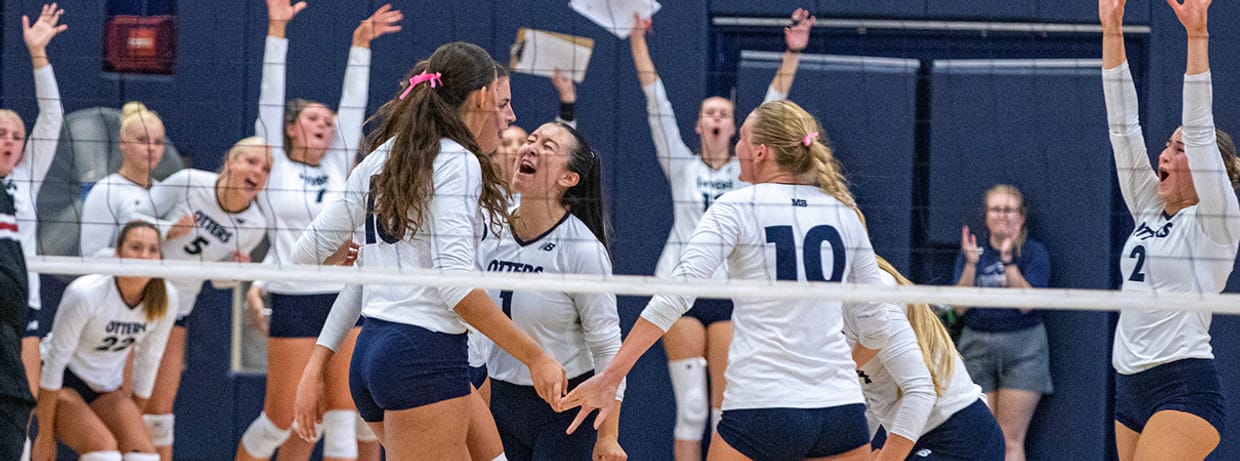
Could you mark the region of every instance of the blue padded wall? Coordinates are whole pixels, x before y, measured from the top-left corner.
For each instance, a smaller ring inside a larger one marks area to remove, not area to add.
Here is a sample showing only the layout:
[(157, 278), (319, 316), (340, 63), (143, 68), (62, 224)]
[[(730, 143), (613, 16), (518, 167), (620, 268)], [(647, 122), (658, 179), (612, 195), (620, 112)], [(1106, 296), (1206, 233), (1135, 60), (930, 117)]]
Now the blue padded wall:
[[(1045, 243), (1052, 257), (1052, 287), (1103, 288), (1111, 287), (1111, 234), (1113, 171), (1097, 64), (1080, 67), (1036, 67), (1032, 64), (997, 67), (993, 61), (969, 65), (938, 61), (931, 70), (930, 167), (929, 237), (935, 243), (959, 245), (961, 225), (968, 224), (979, 239), (987, 238), (980, 217), (983, 193), (993, 184), (1010, 183), (1023, 190), (1029, 210), (1030, 238)], [(1055, 311), (1045, 315), (1050, 342), (1055, 393), (1043, 399), (1029, 432), (1028, 448), (1031, 459), (1103, 459), (1109, 451), (1104, 435), (1111, 430), (1109, 411), (1109, 355), (1108, 314)], [(941, 267), (949, 278), (952, 266)], [(1064, 101), (1071, 101), (1071, 110), (1065, 110)]]
[[(804, 56), (788, 98), (810, 111), (821, 122), (850, 183), (850, 188), (867, 218), (871, 240), (877, 252), (907, 273), (910, 253), (915, 141), (919, 61), (913, 60), (814, 55)], [(762, 101), (779, 64), (780, 53), (743, 53), (737, 81), (737, 109), (738, 123)]]

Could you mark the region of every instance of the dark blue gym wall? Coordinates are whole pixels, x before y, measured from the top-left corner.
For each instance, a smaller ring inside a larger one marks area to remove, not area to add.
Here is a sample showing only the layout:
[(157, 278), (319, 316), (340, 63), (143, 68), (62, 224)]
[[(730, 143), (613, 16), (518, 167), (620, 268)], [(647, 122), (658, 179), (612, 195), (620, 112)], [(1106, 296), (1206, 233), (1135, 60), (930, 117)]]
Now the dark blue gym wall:
[[(654, 158), (642, 97), (627, 44), (569, 10), (564, 2), (522, 0), (435, 2), (421, 0), (391, 2), (405, 12), (404, 31), (374, 42), (370, 106), (372, 111), (396, 93), (398, 80), (413, 63), (447, 40), (467, 40), (480, 44), (504, 62), (518, 27), (531, 27), (588, 36), (596, 40), (588, 78), (579, 88), (578, 124), (603, 158), (615, 232), (612, 246), (617, 273), (650, 274), (672, 221), (667, 186)], [(118, 107), (126, 100), (142, 100), (163, 116), (170, 135), (197, 168), (216, 169), (227, 146), (252, 132), (266, 22), (263, 1), (179, 2), (177, 64), (175, 76), (121, 77), (101, 73), (103, 1), (62, 1), (70, 28), (49, 47), (67, 112), (96, 105)], [(650, 47), (690, 147), (696, 147), (693, 124), (699, 101), (710, 92), (713, 65), (724, 60), (712, 39), (709, 16), (783, 17), (797, 6), (809, 7), (819, 18), (932, 19), (1096, 23), (1096, 6), (1089, 2), (980, 0), (878, 0), (867, 2), (765, 0), (668, 0), (655, 18)], [(1044, 184), (1063, 174), (1111, 181), (1110, 151), (1101, 147), (1093, 159), (1059, 159), (1046, 153), (1057, 146), (1106, 146), (1106, 138), (1098, 123), (1062, 126), (1063, 133), (1036, 149), (1046, 160), (1014, 170), (1041, 177), (985, 177), (996, 165), (962, 171), (967, 180), (946, 183), (943, 195), (975, 198), (931, 205), (960, 208), (940, 210), (946, 228), (952, 219), (977, 221), (981, 189), (997, 181), (1014, 181), (1027, 189), (1034, 209), (1032, 235), (1052, 248), (1055, 287), (1113, 287), (1099, 280), (1117, 280), (1112, 242), (1123, 239), (1130, 227), (1076, 222), (1083, 219), (1068, 210), (1105, 208), (1115, 203), (1109, 194), (1082, 195)], [(1048, 314), (1057, 392), (1042, 406), (1030, 434), (1030, 459), (1107, 459), (1112, 451), (1105, 432), (1110, 426), (1109, 314)], [(200, 307), (193, 318), (189, 365), (178, 404), (178, 459), (222, 459), (231, 456), (240, 433), (261, 405), (263, 377), (228, 375), (228, 295), (206, 290), (211, 302)], [(352, 28), (382, 2), (314, 2), (290, 27), (288, 96), (315, 99), (335, 107)], [(1155, 149), (1178, 124), (1184, 41), (1182, 28), (1162, 1), (1131, 0), (1128, 7), (1128, 23), (1151, 25), (1154, 30), (1133, 60), (1149, 73), (1139, 74), (1147, 138)], [(670, 459), (673, 407), (661, 349), (656, 347), (634, 372), (622, 422), (622, 440), (632, 459)], [(0, 107), (13, 108), (29, 122), (36, 115), (28, 56), (21, 39), (20, 16), (38, 14), (38, 1), (4, 0), (0, 20)], [(1240, 6), (1222, 2), (1213, 6), (1213, 68), (1215, 72), (1215, 115), (1221, 128), (1236, 130), (1239, 118), (1240, 38), (1233, 34)], [(1228, 352), (1240, 349), (1240, 340), (1224, 333), (1240, 327), (1234, 316), (1215, 316), (1215, 343), (1224, 384), (1231, 398), (1232, 425), (1214, 459), (1240, 458), (1240, 388), (1240, 360)], [(555, 116), (557, 96), (547, 80), (518, 74), (512, 81), (518, 124), (531, 129)], [(1101, 114), (1101, 107), (1078, 108), (1074, 99), (1040, 107), (1036, 115)], [(950, 244), (950, 234), (928, 232), (910, 242), (913, 253)], [(623, 324), (632, 324), (644, 300), (621, 298)], [(917, 278), (942, 283), (952, 269), (936, 262)], [(965, 113), (977, 100), (940, 100), (944, 113)], [(928, 174), (936, 176), (944, 148), (930, 140)], [(1066, 240), (1063, 229), (1073, 226), (1080, 235), (1098, 235), (1098, 240)], [(1100, 105), (1100, 82), (1096, 93), (1083, 102)], [(782, 50), (782, 40), (774, 36), (767, 49)], [(947, 54), (969, 53), (945, 43)], [(1088, 91), (1090, 83), (1072, 86), (1073, 91)], [(943, 140), (968, 146), (968, 140)], [(805, 77), (797, 85), (817, 82)]]

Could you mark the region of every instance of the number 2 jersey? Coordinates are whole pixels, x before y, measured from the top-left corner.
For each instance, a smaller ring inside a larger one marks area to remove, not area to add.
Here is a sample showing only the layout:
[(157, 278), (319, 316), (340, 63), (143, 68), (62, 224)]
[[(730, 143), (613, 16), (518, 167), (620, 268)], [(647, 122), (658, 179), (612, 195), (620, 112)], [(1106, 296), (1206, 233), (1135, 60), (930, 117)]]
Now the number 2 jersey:
[[(263, 239), (267, 227), (265, 219), (259, 208), (252, 203), (238, 213), (230, 213), (223, 210), (216, 196), (215, 186), (220, 177), (216, 173), (186, 168), (174, 174), (151, 188), (151, 197), (157, 216), (143, 218), (139, 215), (134, 217), (157, 223), (175, 223), (184, 215), (192, 216), (196, 226), (183, 236), (165, 240), (163, 244), (163, 255), (165, 259), (188, 260), (207, 262), (231, 261), (235, 253), (249, 254)], [(182, 317), (189, 315), (192, 310), (203, 280), (199, 279), (171, 279), (180, 296), (176, 314)], [(161, 229), (162, 233), (166, 236), (168, 229)]]
[(67, 287), (55, 317), (44, 358), (40, 386), (45, 389), (56, 390), (61, 389), (66, 368), (97, 392), (115, 391), (123, 385), (125, 364), (132, 348), (134, 352), (132, 388), (137, 397), (146, 398), (150, 396), (170, 331), (176, 318), (175, 308), (178, 297), (172, 286), (165, 281), (168, 307), (165, 315), (153, 321), (147, 320), (145, 302), (133, 307), (128, 306), (121, 297), (115, 277), (102, 275), (86, 275), (77, 279)]
[[(866, 231), (855, 212), (815, 186), (767, 183), (723, 194), (707, 211), (686, 246), (672, 277), (688, 280), (709, 279), (726, 261), (728, 278), (734, 280), (881, 283), (881, 275)], [(843, 332), (843, 309), (852, 309), (860, 342), (868, 348), (881, 349), (889, 336), (885, 303), (845, 303), (829, 299), (781, 300), (761, 297), (756, 292), (754, 297), (734, 298), (733, 322), (734, 334), (729, 353), (723, 409), (780, 408), (824, 408), (864, 402), (851, 354)], [(692, 297), (656, 295), (640, 315), (665, 331), (692, 305)]]
[[(1165, 204), (1157, 194), (1159, 179), (1151, 167), (1139, 122), (1136, 91), (1127, 63), (1102, 71), (1111, 139), (1121, 190), (1136, 227), (1125, 244), (1120, 261), (1123, 280), (1122, 290), (1151, 293), (1218, 293), (1222, 291), (1233, 268), (1240, 237), (1240, 208), (1225, 169), (1217, 146), (1212, 113), (1212, 88), (1210, 72), (1184, 76), (1183, 142), (1199, 202), (1170, 216), (1164, 214)], [(1209, 333), (1211, 313), (1150, 309), (1124, 309), (1121, 313), (1114, 341), (1113, 365), (1120, 374), (1134, 374), (1160, 365), (1187, 358), (1213, 359)]]

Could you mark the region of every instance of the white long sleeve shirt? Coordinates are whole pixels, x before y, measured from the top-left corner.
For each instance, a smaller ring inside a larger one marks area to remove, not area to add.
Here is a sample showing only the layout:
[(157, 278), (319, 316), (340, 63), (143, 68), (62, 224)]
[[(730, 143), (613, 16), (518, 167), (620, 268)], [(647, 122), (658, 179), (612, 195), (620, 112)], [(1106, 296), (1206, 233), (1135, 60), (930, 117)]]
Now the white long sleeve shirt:
[[(365, 158), (348, 179), (345, 192), (340, 200), (327, 204), (299, 239), (292, 255), (293, 264), (319, 264), (353, 236), (353, 230), (363, 227), (365, 232), (358, 265), (366, 267), (433, 269), (448, 273), (476, 273), (476, 252), (487, 225), (479, 205), (483, 182), (479, 160), (475, 155), (455, 142), (444, 138), (433, 165), (433, 195), (428, 203), (423, 226), (411, 235), (389, 236), (369, 212), (371, 178), (380, 173), (389, 156), (390, 140)], [(468, 288), (408, 286), (372, 286), (362, 290), (363, 313), (366, 317), (418, 326), (441, 333), (460, 334), (466, 332), (465, 323), (453, 310), (473, 289)]]
[[(266, 41), (256, 134), (263, 137), (273, 148), (273, 169), (267, 184), (260, 194), (258, 202), (269, 226), (267, 237), (272, 244), (264, 263), (284, 265), (289, 263), (290, 254), (299, 236), (328, 203), (339, 199), (343, 191), (362, 132), (366, 109), (369, 78), (370, 49), (351, 47), (336, 118), (336, 133), (332, 144), (318, 166), (290, 160), (284, 148), (285, 82), (288, 40), (268, 36)], [(266, 284), (267, 291), (284, 294), (322, 294), (339, 292), (343, 284), (272, 282)]]
[[(774, 184), (760, 184), (724, 194), (708, 210), (689, 241), (672, 276), (687, 280), (708, 279), (726, 262), (729, 280), (852, 281), (859, 283), (880, 283), (880, 273), (867, 233), (854, 211), (815, 186)], [(729, 353), (723, 409), (776, 408), (822, 408), (864, 402), (843, 330), (843, 309), (853, 309), (860, 342), (868, 348), (882, 349), (890, 333), (887, 310), (882, 303), (845, 304), (827, 299), (792, 302), (755, 297), (734, 299), (733, 322), (734, 334)], [(693, 297), (655, 295), (641, 316), (665, 331), (692, 305)]]
[[(1182, 139), (1199, 202), (1170, 216), (1164, 214), (1165, 204), (1157, 195), (1159, 179), (1150, 165), (1139, 121), (1136, 92), (1128, 66), (1124, 64), (1102, 72), (1111, 139), (1121, 191), (1136, 225), (1121, 254), (1122, 290), (1153, 293), (1220, 293), (1233, 267), (1240, 237), (1240, 206), (1232, 189), (1217, 146), (1212, 113), (1212, 86), (1210, 72), (1184, 76)], [(1121, 312), (1113, 347), (1113, 365), (1120, 374), (1134, 374), (1160, 365), (1187, 358), (1213, 358), (1209, 333), (1210, 313), (1125, 308)]]
[[(192, 169), (185, 169), (171, 175), (163, 182), (151, 188), (150, 195), (157, 217), (142, 216), (137, 210), (124, 220), (138, 219), (153, 222), (176, 223), (182, 216), (189, 215), (194, 218), (195, 226), (190, 232), (177, 238), (165, 239), (162, 246), (165, 258), (208, 262), (231, 261), (235, 253), (250, 254), (261, 241), (267, 227), (264, 216), (253, 203), (237, 213), (230, 213), (222, 209), (214, 189), (219, 176), (215, 173)], [(180, 295), (177, 313), (182, 317), (189, 315), (192, 310), (203, 280), (199, 279), (170, 279)], [(162, 229), (162, 233), (166, 236), (168, 229)]]
[[(915, 441), (947, 420), (957, 412), (984, 397), (981, 388), (972, 381), (960, 356), (952, 351), (951, 357), (939, 357), (935, 360), (951, 360), (955, 365), (941, 396), (936, 396), (933, 380), (914, 331), (908, 321), (903, 307), (892, 304), (887, 306), (891, 331), (889, 340), (875, 358), (857, 368), (857, 372), (866, 401), (868, 413), (890, 433)], [(845, 311), (844, 330), (851, 344), (856, 344), (858, 326), (850, 311)], [(896, 280), (883, 271), (882, 277), (885, 285), (896, 286)]]
[[(114, 173), (96, 182), (85, 199), (82, 212), (80, 238), (80, 254), (84, 256), (113, 256), (116, 239), (121, 228), (129, 222), (125, 218), (137, 216), (151, 217), (158, 216), (151, 198), (151, 190), (130, 181), (118, 173)], [(171, 223), (156, 220), (153, 224), (162, 229), (166, 229)], [(152, 188), (160, 183), (152, 180)]]
[[(487, 290), (490, 296), (519, 329), (530, 335), (549, 354), (561, 363), (570, 379), (592, 371), (601, 372), (613, 359), (620, 347), (621, 337), (615, 294)], [(566, 214), (563, 219), (547, 232), (528, 241), (521, 241), (507, 226), (499, 238), (484, 240), (479, 251), (479, 265), (488, 272), (517, 272), (547, 274), (581, 274), (610, 275), (612, 267), (607, 250), (584, 223), (571, 214)], [(529, 386), (534, 385), (527, 366), (501, 348), (491, 347), (486, 364), (491, 378), (514, 384)]]
[[(64, 120), (64, 114), (57, 83), (52, 66), (48, 65), (34, 70), (35, 89), (39, 114), (25, 144), (22, 157), (8, 176), (0, 179), (13, 197), (20, 240), (26, 257), (38, 255), (38, 219), (36, 213), (38, 195), (54, 158)], [(35, 309), (41, 308), (40, 281), (37, 273), (28, 272), (28, 305)]]
[(145, 302), (131, 308), (122, 299), (114, 277), (102, 275), (85, 275), (72, 282), (66, 289), (53, 323), (43, 364), (39, 387), (50, 390), (60, 390), (63, 384), (64, 371), (68, 369), (96, 392), (110, 392), (119, 389), (123, 383), (126, 361), (133, 346), (134, 356), (132, 387), (136, 397), (148, 398), (151, 394), (161, 359), (176, 316), (175, 309), (179, 293), (166, 281), (168, 308), (165, 315), (153, 321), (147, 320)]

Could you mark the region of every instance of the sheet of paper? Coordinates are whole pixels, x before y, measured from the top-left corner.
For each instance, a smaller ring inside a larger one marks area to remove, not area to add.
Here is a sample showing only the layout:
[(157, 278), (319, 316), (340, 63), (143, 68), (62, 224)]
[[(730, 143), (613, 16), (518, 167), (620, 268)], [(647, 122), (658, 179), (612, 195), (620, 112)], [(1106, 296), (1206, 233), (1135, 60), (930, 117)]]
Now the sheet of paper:
[(622, 40), (630, 35), (633, 24), (633, 17), (635, 13), (644, 18), (648, 18), (654, 15), (662, 6), (655, 0), (570, 0), (570, 7), (587, 18), (611, 32)]
[(512, 71), (551, 78), (557, 68), (570, 76), (579, 85), (584, 79), (592, 53), (593, 39), (534, 29), (520, 28), (512, 48), (509, 67)]

